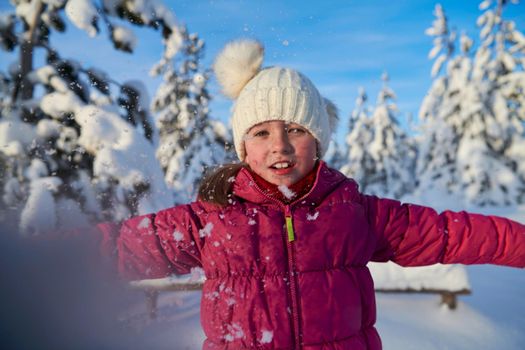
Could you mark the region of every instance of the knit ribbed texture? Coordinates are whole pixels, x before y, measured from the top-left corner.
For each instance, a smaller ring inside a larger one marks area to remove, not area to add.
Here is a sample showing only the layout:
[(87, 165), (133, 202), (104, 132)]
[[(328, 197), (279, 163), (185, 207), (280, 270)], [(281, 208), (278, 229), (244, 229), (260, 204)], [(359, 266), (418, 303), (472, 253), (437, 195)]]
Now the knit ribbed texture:
[(319, 92), (308, 78), (295, 70), (278, 67), (271, 67), (261, 71), (244, 87), (235, 103), (233, 110), (232, 121), (235, 148), (238, 156), (241, 161), (245, 159), (244, 137), (251, 127), (263, 122), (277, 120), (296, 123), (306, 128), (318, 140), (320, 156), (325, 153), (329, 143), (331, 133), (329, 119), (325, 103)]

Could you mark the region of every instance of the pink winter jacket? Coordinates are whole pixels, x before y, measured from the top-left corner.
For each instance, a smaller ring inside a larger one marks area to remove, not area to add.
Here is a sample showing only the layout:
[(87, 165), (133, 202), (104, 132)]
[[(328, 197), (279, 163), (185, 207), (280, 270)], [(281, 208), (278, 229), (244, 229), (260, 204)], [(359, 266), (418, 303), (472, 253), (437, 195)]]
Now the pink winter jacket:
[(206, 275), (201, 304), (201, 322), (207, 337), (203, 349), (297, 349), (314, 350), (381, 349), (381, 341), (375, 328), (376, 312), (373, 281), (366, 265), (370, 261), (393, 261), (404, 266), (417, 266), (438, 263), (460, 263), (467, 264), (488, 263), (525, 267), (525, 226), (503, 218), (452, 212), (437, 213), (429, 208), (360, 194), (355, 182), (322, 163), (318, 170), (315, 185), (306, 196), (288, 205), (267, 197), (256, 185), (249, 171), (242, 169), (236, 177), (231, 205), (220, 207), (201, 202), (173, 207), (154, 214), (133, 218), (123, 223), (115, 239), (117, 244), (119, 272), (128, 279), (158, 278), (175, 273), (188, 273), (192, 267), (201, 266)]

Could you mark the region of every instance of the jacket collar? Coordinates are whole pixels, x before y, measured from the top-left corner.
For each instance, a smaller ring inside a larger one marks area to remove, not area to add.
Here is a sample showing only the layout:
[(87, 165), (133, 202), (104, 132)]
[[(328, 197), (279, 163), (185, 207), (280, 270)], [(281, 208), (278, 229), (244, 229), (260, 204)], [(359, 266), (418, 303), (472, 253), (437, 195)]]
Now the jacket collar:
[[(320, 161), (314, 184), (307, 194), (288, 205), (294, 205), (298, 203), (309, 205), (317, 205), (340, 183), (347, 177), (336, 170), (329, 168), (324, 161)], [(258, 204), (270, 204), (282, 206), (286, 205), (278, 200), (267, 195), (257, 184), (251, 172), (247, 168), (242, 168), (236, 176), (233, 191), (234, 195), (248, 201)]]

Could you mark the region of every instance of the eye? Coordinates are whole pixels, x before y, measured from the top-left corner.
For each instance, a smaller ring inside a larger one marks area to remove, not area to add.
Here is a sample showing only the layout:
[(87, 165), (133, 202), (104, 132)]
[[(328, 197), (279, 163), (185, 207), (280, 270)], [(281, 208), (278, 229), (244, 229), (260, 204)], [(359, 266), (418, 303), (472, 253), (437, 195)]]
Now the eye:
[(302, 128), (298, 127), (291, 127), (287, 129), (289, 134), (302, 134), (306, 133), (306, 130)]
[(256, 137), (262, 137), (270, 135), (268, 131), (263, 129), (264, 130), (258, 130), (253, 133), (253, 136)]

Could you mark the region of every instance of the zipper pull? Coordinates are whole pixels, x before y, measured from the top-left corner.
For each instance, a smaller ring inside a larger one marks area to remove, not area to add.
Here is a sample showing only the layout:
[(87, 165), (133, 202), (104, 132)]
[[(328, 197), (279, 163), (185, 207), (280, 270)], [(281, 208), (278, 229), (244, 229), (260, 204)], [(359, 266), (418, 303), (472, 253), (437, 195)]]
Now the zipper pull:
[(285, 209), (285, 222), (288, 236), (288, 240), (289, 242), (293, 242), (295, 240), (295, 236), (293, 226), (293, 222), (291, 213), (289, 208), (288, 205)]

